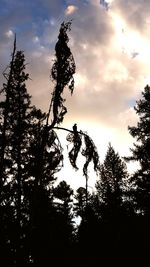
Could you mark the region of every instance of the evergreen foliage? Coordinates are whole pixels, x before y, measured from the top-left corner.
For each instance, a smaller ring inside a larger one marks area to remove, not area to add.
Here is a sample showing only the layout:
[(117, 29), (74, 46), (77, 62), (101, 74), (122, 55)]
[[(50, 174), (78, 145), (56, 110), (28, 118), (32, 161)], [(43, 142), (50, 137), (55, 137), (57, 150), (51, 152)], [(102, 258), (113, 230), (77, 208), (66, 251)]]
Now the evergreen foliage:
[(137, 170), (132, 178), (137, 189), (135, 192), (136, 201), (137, 205), (136, 209), (145, 215), (146, 215), (150, 216), (150, 87), (147, 85), (142, 93), (142, 98), (136, 103), (135, 110), (138, 116), (139, 116), (139, 120), (136, 126), (129, 127), (129, 131), (132, 136), (136, 139), (136, 143), (134, 144), (134, 148), (131, 149), (132, 155), (131, 157), (127, 158), (127, 160), (131, 160), (138, 161), (140, 166), (138, 171)]
[(122, 204), (123, 200), (123, 192), (125, 191), (126, 183), (125, 185), (128, 176), (127, 173), (127, 168), (125, 164), (121, 158), (120, 158), (119, 154), (114, 151), (114, 150), (110, 143), (103, 163), (100, 168), (100, 180), (97, 182), (96, 187), (99, 198), (101, 202), (105, 205), (109, 205), (109, 201), (112, 206), (114, 201), (115, 203), (113, 204), (118, 205), (119, 208)]

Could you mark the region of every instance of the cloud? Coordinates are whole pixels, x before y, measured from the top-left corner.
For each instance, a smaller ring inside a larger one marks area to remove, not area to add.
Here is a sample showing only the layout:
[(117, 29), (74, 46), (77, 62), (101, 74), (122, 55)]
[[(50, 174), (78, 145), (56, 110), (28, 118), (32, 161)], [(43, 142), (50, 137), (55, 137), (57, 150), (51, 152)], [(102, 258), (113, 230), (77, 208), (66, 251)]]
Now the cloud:
[(14, 36), (14, 34), (12, 30), (8, 30), (5, 34), (8, 38), (12, 38), (10, 37)]
[[(0, 33), (2, 37), (0, 43), (0, 50), (1, 70), (3, 70), (9, 61), (13, 43), (11, 38), (11, 31), (17, 31), (17, 47), (25, 51), (28, 71), (32, 80), (28, 82), (28, 87), (30, 92), (33, 96), (33, 102), (46, 111), (48, 108), (51, 92), (54, 86), (50, 80), (50, 70), (52, 66), (55, 52), (54, 49), (58, 34), (60, 25), (64, 19), (68, 20), (68, 14), (73, 18), (72, 29), (69, 35), (70, 40), (69, 45), (74, 56), (77, 69), (75, 77), (75, 90), (72, 98), (67, 91), (65, 92), (66, 104), (68, 108), (68, 112), (64, 123), (70, 128), (75, 121), (83, 127), (85, 131), (87, 127), (94, 139), (95, 134), (97, 141), (101, 132), (101, 142), (106, 143), (106, 139), (113, 139), (116, 146), (118, 139), (118, 148), (125, 143), (124, 147), (131, 142), (127, 128), (128, 124), (136, 123), (135, 111), (130, 107), (131, 99), (139, 98), (141, 90), (143, 90), (146, 80), (150, 76), (149, 57), (149, 29), (147, 26), (149, 15), (149, 1), (127, 1), (123, 0), (105, 1), (109, 3), (109, 10), (106, 12), (104, 8), (100, 5), (100, 1), (80, 1), (78, 0), (66, 1), (66, 6), (62, 0), (52, 1), (45, 0), (29, 1), (25, 2), (14, 1), (13, 5), (7, 7), (7, 16), (2, 16), (0, 27)], [(106, 137), (106, 131), (111, 134)], [(18, 10), (15, 9), (18, 4)]]
[[(140, 72), (140, 64), (136, 61), (134, 62), (125, 55), (122, 55), (121, 46), (119, 50), (115, 41), (116, 35), (112, 19), (109, 12), (104, 12), (97, 0), (86, 5), (74, 0), (74, 5), (69, 5), (65, 12), (71, 13), (78, 9), (74, 14), (74, 19), (70, 36), (70, 45), (75, 58), (77, 68), (75, 93), (72, 99), (69, 98), (68, 105), (71, 117), (79, 117), (88, 118), (92, 120), (100, 121), (106, 124), (116, 124), (115, 115), (125, 110), (127, 101), (135, 92), (135, 77), (139, 76)], [(36, 22), (33, 28), (24, 32), (26, 36), (20, 36), (22, 44), (25, 48), (28, 62), (31, 64), (30, 70), (32, 79), (34, 80), (34, 84), (30, 85), (29, 87), (36, 101), (42, 108), (47, 106), (47, 99), (46, 95), (51, 85), (49, 79), (50, 68), (51, 68), (50, 60), (54, 53), (54, 47), (57, 37), (60, 24), (55, 16), (60, 9), (60, 1), (56, 1), (54, 6), (48, 1), (38, 1), (42, 7), (51, 8), (56, 11), (53, 14), (53, 26), (51, 23), (52, 18), (43, 19)], [(41, 34), (36, 31), (40, 23), (41, 30)], [(26, 16), (20, 21), (26, 21)], [(26, 45), (25, 38), (29, 40)], [(39, 97), (42, 93), (44, 98)], [(30, 36), (32, 41), (30, 41)], [(10, 15), (11, 22), (12, 20)]]
[(119, 14), (126, 20), (127, 24), (134, 28), (135, 30), (147, 32), (148, 30), (149, 17), (150, 9), (150, 1), (148, 0), (136, 0), (132, 1), (120, 0), (115, 0), (113, 3), (113, 9)]
[(70, 15), (77, 11), (78, 9), (78, 7), (74, 5), (69, 5), (66, 9), (65, 11), (66, 15)]

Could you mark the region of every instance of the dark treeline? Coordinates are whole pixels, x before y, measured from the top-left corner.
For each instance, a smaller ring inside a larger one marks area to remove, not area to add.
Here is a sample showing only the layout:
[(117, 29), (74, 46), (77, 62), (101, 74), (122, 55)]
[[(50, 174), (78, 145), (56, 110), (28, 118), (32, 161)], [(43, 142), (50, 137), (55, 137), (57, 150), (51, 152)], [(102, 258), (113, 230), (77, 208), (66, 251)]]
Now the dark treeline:
[[(5, 82), (2, 87), (0, 93), (1, 100), (0, 105), (0, 267), (47, 266), (109, 266), (114, 264), (118, 266), (129, 265), (135, 266), (140, 263), (145, 266), (144, 261), (148, 260), (150, 236), (150, 86), (145, 87), (140, 100), (136, 102), (135, 110), (139, 117), (137, 127), (129, 127), (129, 132), (136, 139), (130, 157), (122, 159), (109, 143), (104, 162), (100, 164), (96, 146), (86, 132), (78, 131), (76, 123), (71, 130), (62, 127), (62, 123), (67, 110), (63, 93), (68, 87), (72, 95), (74, 88), (75, 61), (68, 45), (69, 39), (67, 33), (70, 29), (71, 24), (67, 22), (61, 25), (57, 43), (55, 47), (55, 60), (50, 73), (54, 86), (47, 114), (31, 104), (31, 96), (27, 93), (26, 82), (29, 78), (29, 74), (25, 70), (26, 65), (24, 53), (17, 50), (15, 38), (10, 63), (3, 74), (5, 78)], [(63, 149), (58, 137), (58, 130), (69, 132), (65, 139), (73, 145), (68, 155), (73, 168), (78, 169), (76, 161), (79, 153), (86, 159), (83, 167), (83, 174), (85, 178), (85, 188), (79, 187), (76, 192), (63, 180), (56, 186), (56, 174), (63, 167)], [(90, 194), (88, 190), (88, 164), (92, 162), (98, 177), (94, 193)], [(128, 174), (125, 161), (139, 161), (139, 169), (132, 175)], [(80, 217), (80, 224), (75, 223)]]

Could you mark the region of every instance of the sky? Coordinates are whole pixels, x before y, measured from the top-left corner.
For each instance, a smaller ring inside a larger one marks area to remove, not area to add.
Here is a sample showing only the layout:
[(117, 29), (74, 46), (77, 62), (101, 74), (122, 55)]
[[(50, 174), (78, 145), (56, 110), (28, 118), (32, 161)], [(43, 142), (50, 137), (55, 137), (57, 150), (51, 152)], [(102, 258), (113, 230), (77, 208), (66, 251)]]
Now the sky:
[[(128, 131), (128, 125), (132, 126), (136, 125), (138, 119), (133, 108), (136, 102), (141, 96), (141, 92), (150, 81), (150, 0), (144, 0), (53, 0), (0, 0), (0, 80), (1, 88), (4, 79), (2, 74), (9, 62), (14, 40), (14, 32), (17, 36), (17, 49), (24, 51), (26, 57), (27, 67), (31, 80), (28, 81), (27, 85), (29, 93), (33, 96), (32, 103), (44, 111), (48, 110), (49, 103), (54, 85), (50, 80), (50, 70), (52, 66), (55, 52), (54, 50), (61, 23), (72, 19), (72, 27), (69, 36), (70, 41), (69, 45), (74, 56), (76, 64), (75, 85), (74, 93), (71, 97), (67, 91), (65, 92), (66, 104), (68, 111), (62, 126), (72, 129), (72, 124), (77, 123), (79, 130), (87, 131), (94, 141), (98, 149), (100, 157), (100, 162), (104, 159), (109, 142), (122, 157), (130, 154), (130, 150), (135, 140), (131, 137)], [(66, 157), (65, 166), (61, 172), (60, 176), (65, 178), (73, 187), (84, 186), (85, 181), (80, 170), (78, 173), (73, 172)], [(93, 187), (96, 178), (90, 178), (89, 186)], [(135, 166), (131, 164), (128, 167), (129, 172), (134, 171)], [(66, 133), (62, 133), (60, 138), (64, 144)], [(82, 166), (82, 160), (79, 158), (78, 166)]]

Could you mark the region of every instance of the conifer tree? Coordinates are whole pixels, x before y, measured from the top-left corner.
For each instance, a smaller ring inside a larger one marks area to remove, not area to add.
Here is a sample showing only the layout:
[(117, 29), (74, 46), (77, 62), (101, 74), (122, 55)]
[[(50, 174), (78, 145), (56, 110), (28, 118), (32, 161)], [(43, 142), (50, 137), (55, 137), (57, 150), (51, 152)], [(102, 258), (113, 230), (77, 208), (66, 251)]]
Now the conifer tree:
[[(14, 42), (14, 47), (12, 55), (12, 59), (10, 64), (8, 74), (6, 72), (4, 75), (6, 79), (6, 83), (3, 84), (3, 88), (1, 92), (4, 96), (4, 100), (1, 104), (1, 111), (2, 115), (1, 120), (1, 156), (0, 160), (1, 170), (0, 168), (1, 176), (1, 180), (5, 180), (4, 186), (1, 192), (3, 192), (6, 187), (7, 189), (6, 194), (4, 194), (3, 203), (9, 202), (11, 207), (13, 202), (13, 217), (8, 219), (14, 221), (14, 224), (16, 224), (18, 231), (17, 230), (18, 236), (14, 245), (18, 255), (19, 260), (19, 255), (21, 229), (21, 181), (22, 180), (21, 169), (22, 169), (21, 164), (22, 164), (21, 157), (22, 127), (24, 127), (25, 122), (22, 116), (25, 114), (24, 107), (21, 107), (22, 102), (24, 102), (26, 107), (28, 106), (30, 101), (28, 95), (25, 96), (25, 87), (24, 83), (28, 78), (28, 74), (25, 74), (24, 69), (24, 57), (21, 51), (16, 52), (16, 39)], [(7, 162), (10, 164), (4, 164)], [(5, 179), (3, 178), (5, 173)]]
[[(6, 235), (8, 240), (7, 241), (10, 245), (14, 255), (16, 254), (14, 261), (16, 261), (16, 267), (23, 263), (23, 259), (25, 255), (23, 257), (23, 240), (26, 236), (25, 229), (28, 224), (29, 218), (29, 206), (26, 201), (25, 192), (29, 178), (28, 166), (31, 158), (30, 147), (30, 142), (34, 134), (34, 130), (37, 119), (37, 114), (41, 112), (31, 105), (30, 97), (27, 91), (25, 83), (28, 80), (29, 76), (25, 71), (26, 64), (25, 61), (24, 52), (16, 50), (16, 40), (15, 38), (12, 58), (7, 73), (4, 73), (6, 80), (1, 91), (2, 96), (1, 107), (1, 148), (0, 146), (1, 153), (0, 157), (1, 175), (1, 181), (3, 181), (1, 189), (1, 205), (6, 207), (8, 203), (7, 214), (3, 211), (2, 217), (7, 218), (7, 220), (11, 222), (10, 236)], [(15, 237), (11, 234), (15, 232)], [(8, 228), (6, 232), (10, 232)]]
[[(119, 154), (115, 152), (113, 147), (109, 144), (105, 159), (103, 163), (100, 168), (100, 180), (96, 183), (97, 195), (98, 196), (102, 214), (101, 215), (105, 217), (117, 219), (114, 217), (119, 216), (121, 209), (122, 204), (123, 206), (123, 197), (125, 197), (126, 183), (128, 175), (126, 166), (122, 159), (120, 158)], [(102, 207), (103, 207), (105, 208), (103, 210)]]
[(139, 213), (139, 211), (146, 216), (150, 216), (150, 86), (148, 85), (147, 85), (142, 93), (142, 95), (141, 99), (137, 101), (135, 106), (134, 108), (136, 112), (139, 117), (139, 122), (138, 120), (137, 126), (130, 126), (129, 129), (130, 134), (136, 139), (136, 143), (134, 143), (134, 147), (131, 149), (132, 155), (131, 157), (125, 158), (129, 161), (136, 161), (138, 162), (140, 166), (133, 176), (132, 178), (132, 182), (134, 181), (135, 186), (136, 190), (135, 191), (136, 202), (137, 204), (136, 209)]
[[(124, 241), (124, 232), (126, 232), (128, 228), (126, 217), (126, 204), (125, 200), (126, 196), (126, 183), (128, 179), (128, 174), (126, 165), (119, 155), (114, 149), (111, 144), (109, 144), (103, 164), (101, 164), (100, 169), (100, 175), (99, 180), (96, 184), (96, 191), (95, 195), (93, 199), (93, 206), (95, 214), (97, 214), (99, 222), (99, 226), (97, 229), (97, 234), (101, 240), (101, 247), (103, 259), (108, 265), (111, 262), (117, 263), (118, 259), (118, 254), (124, 252), (120, 249), (125, 246)], [(110, 258), (107, 258), (109, 254)]]
[(13, 254), (15, 253), (14, 248), (12, 245), (12, 239), (11, 241), (12, 234), (11, 234), (14, 228), (14, 207), (10, 205), (11, 203), (11, 187), (9, 182), (8, 184), (8, 179), (10, 171), (12, 164), (12, 160), (8, 154), (8, 143), (9, 133), (8, 129), (10, 129), (8, 121), (9, 111), (9, 107), (11, 91), (13, 71), (13, 66), (15, 57), (16, 49), (16, 41), (15, 39), (12, 55), (11, 61), (9, 67), (9, 73), (7, 74), (4, 72), (3, 74), (6, 80), (6, 84), (5, 82), (0, 92), (1, 99), (0, 106), (0, 229), (1, 227), (0, 236), (1, 236), (0, 241), (2, 260), (6, 258), (6, 265), (7, 261), (6, 255), (8, 254), (10, 260), (8, 264), (11, 265), (14, 260)]

